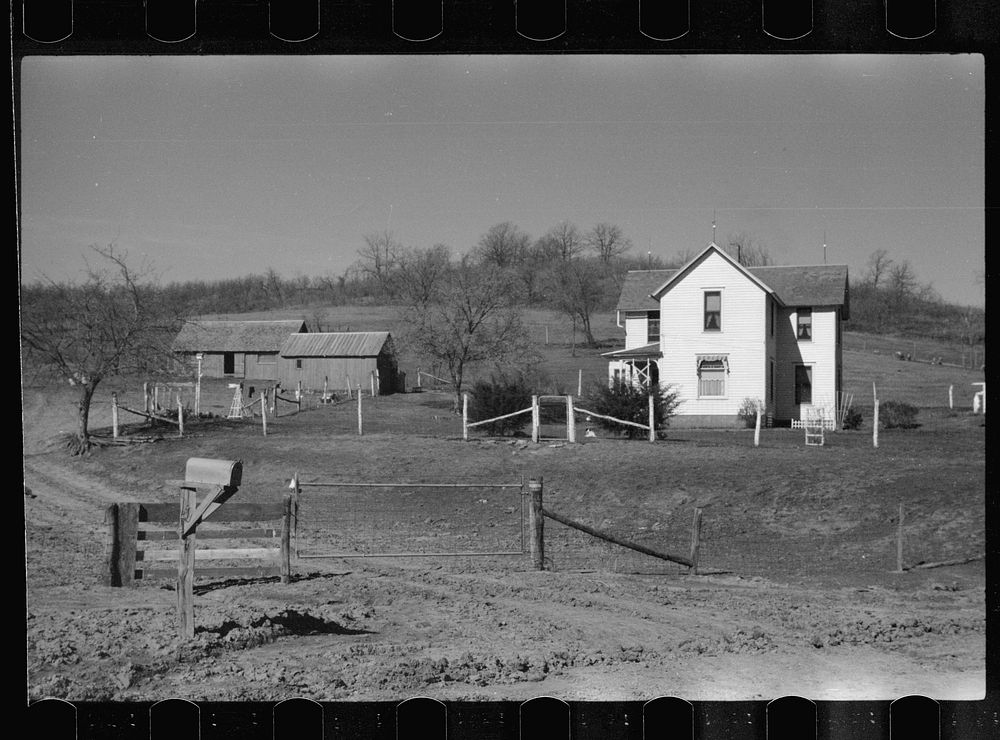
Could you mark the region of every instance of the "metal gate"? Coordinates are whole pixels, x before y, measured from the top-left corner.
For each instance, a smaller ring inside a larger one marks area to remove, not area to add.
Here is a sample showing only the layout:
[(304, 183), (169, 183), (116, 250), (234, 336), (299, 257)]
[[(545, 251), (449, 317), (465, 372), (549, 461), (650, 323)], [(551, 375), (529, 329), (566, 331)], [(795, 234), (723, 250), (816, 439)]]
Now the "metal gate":
[(525, 525), (526, 509), (524, 480), (509, 483), (487, 482), (370, 482), (325, 480), (307, 481), (295, 476), (291, 482), (294, 504), (293, 536), (296, 558), (320, 558), (397, 557), (430, 556), (439, 557), (520, 555), (525, 552)]

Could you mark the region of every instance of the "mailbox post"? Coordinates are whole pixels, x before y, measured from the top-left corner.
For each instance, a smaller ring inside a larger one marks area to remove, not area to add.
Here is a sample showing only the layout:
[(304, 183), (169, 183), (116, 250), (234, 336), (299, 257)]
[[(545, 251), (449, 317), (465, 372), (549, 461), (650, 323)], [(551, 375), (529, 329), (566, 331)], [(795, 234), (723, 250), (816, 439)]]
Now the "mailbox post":
[[(173, 481), (180, 489), (179, 531), (181, 542), (176, 589), (180, 636), (188, 638), (194, 637), (193, 582), (195, 567), (196, 530), (199, 524), (207, 518), (238, 490), (242, 474), (242, 462), (202, 458), (189, 458), (186, 465), (184, 481)], [(199, 502), (197, 495), (202, 491), (206, 496)]]

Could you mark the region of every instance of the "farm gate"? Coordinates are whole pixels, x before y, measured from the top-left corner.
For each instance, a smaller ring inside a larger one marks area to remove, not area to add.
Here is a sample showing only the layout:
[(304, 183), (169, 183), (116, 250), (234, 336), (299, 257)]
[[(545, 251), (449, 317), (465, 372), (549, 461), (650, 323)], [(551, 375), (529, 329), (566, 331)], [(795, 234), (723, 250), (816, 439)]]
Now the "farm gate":
[(525, 551), (525, 489), (523, 480), (512, 482), (375, 482), (320, 480), (304, 480), (297, 475), (290, 482), (295, 508), (293, 527), (296, 557), (302, 559), (316, 558), (494, 556), (522, 555)]

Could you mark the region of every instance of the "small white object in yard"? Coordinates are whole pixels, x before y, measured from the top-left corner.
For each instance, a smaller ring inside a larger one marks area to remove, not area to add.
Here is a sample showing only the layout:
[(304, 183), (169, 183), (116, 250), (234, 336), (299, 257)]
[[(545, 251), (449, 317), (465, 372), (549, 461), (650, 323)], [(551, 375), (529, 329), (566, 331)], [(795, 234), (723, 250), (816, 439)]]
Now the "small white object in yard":
[(588, 428), (587, 428), (585, 432), (585, 437), (593, 437), (597, 438), (595, 433), (592, 429)]

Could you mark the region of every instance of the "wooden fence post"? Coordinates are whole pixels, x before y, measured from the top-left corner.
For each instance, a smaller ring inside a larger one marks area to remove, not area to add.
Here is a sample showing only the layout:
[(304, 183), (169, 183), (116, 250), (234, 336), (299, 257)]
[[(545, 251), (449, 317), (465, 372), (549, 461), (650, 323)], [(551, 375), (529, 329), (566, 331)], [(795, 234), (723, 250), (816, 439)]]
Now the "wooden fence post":
[(691, 568), (691, 573), (698, 574), (698, 567), (700, 548), (700, 535), (702, 523), (703, 509), (697, 506), (694, 511), (694, 515), (692, 527), (692, 534), (690, 559), (693, 564)]
[(143, 385), (144, 407), (144, 412), (149, 414), (150, 410), (150, 404), (148, 382), (144, 382)]
[(159, 385), (154, 383), (153, 394), (153, 409), (154, 413), (159, 411), (160, 407), (159, 402)]
[(468, 394), (463, 392), (462, 421), (462, 432), (464, 441), (468, 441)]
[(535, 570), (544, 570), (544, 525), (543, 502), (543, 478), (529, 479), (528, 490), (530, 498), (529, 517), (529, 527), (531, 534), (530, 552)]
[(573, 408), (573, 399), (572, 395), (566, 395), (566, 413), (567, 435), (567, 441), (575, 444), (576, 441), (575, 416)]
[(184, 434), (184, 413), (183, 404), (179, 398), (178, 401), (178, 426), (179, 432), (178, 436), (183, 438)]
[(653, 393), (648, 395), (648, 410), (649, 432), (649, 442), (656, 442), (655, 415), (655, 401)]
[(578, 370), (578, 378), (577, 395), (578, 397), (582, 396), (582, 368)]
[(954, 386), (950, 384), (949, 389), (949, 409), (952, 410), (954, 409), (953, 394), (953, 390)]
[(118, 528), (118, 504), (113, 503), (108, 506), (105, 512), (104, 522), (105, 528), (105, 539), (104, 544), (106, 568), (102, 580), (105, 585), (115, 587), (122, 586), (119, 567)]
[(754, 434), (754, 446), (757, 447), (759, 446), (759, 442), (761, 425), (761, 405), (758, 403), (756, 406), (755, 433)]
[(357, 391), (357, 413), (358, 435), (363, 437), (363, 428), (362, 405), (362, 391), (359, 383)]
[[(179, 628), (179, 633), (182, 638), (194, 638), (193, 582), (195, 563), (195, 544), (196, 536), (193, 530), (188, 536), (182, 536), (179, 558), (177, 583), (176, 587)], [(190, 489), (182, 488), (180, 494), (179, 534), (183, 534), (186, 523), (197, 507), (196, 492)]]
[(200, 415), (201, 389), (202, 367), (202, 358), (199, 352), (198, 360), (198, 364), (195, 391), (194, 410), (196, 415)]
[(416, 387), (418, 388), (422, 388), (421, 369), (418, 365), (417, 372), (417, 380)]
[(540, 416), (538, 396), (533, 394), (532, 399), (532, 442), (536, 443), (539, 441), (540, 429)]
[(117, 393), (112, 391), (112, 424), (113, 438), (117, 439), (119, 435), (119, 423), (118, 404)]
[(874, 402), (873, 423), (873, 447), (878, 448), (878, 436), (879, 414), (879, 402), (876, 398)]
[(267, 410), (266, 397), (263, 393), (260, 398), (261, 407), (262, 429), (263, 436), (267, 437)]
[(299, 483), (299, 476), (296, 471), (293, 476), (290, 486), (292, 498), (291, 523), (291, 535), (297, 549), (298, 542), (297, 537), (297, 526), (299, 505), (299, 501), (301, 490)]
[(897, 572), (903, 572), (904, 568), (903, 563), (903, 532), (904, 512), (903, 505), (900, 501), (898, 509), (897, 536)]
[(281, 572), (281, 583), (286, 584), (290, 582), (291, 570), (291, 545), (290, 540), (291, 536), (292, 502), (292, 494), (285, 494), (283, 498), (283, 514), (281, 528), (281, 560), (280, 564)]

